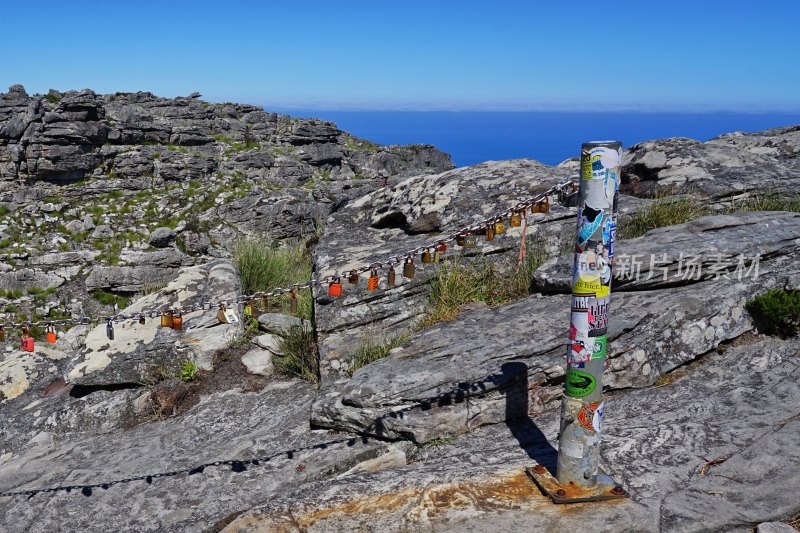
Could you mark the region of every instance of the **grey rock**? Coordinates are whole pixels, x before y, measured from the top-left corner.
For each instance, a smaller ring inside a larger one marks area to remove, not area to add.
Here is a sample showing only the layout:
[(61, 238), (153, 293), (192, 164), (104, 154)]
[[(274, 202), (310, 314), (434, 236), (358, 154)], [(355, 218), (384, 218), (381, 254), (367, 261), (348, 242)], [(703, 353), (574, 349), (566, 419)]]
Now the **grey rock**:
[(158, 248), (163, 248), (171, 245), (175, 239), (175, 232), (173, 229), (166, 227), (158, 227), (149, 235), (149, 244)]
[(173, 249), (164, 249), (152, 251), (125, 251), (120, 256), (120, 263), (124, 263), (124, 266), (94, 266), (85, 281), (86, 288), (91, 291), (100, 288), (133, 293), (141, 291), (146, 288), (161, 285), (170, 280), (175, 276), (185, 257), (180, 251)]
[(288, 333), (292, 327), (302, 327), (307, 330), (310, 330), (312, 326), (310, 322), (297, 317), (276, 313), (264, 313), (258, 317), (258, 321), (261, 326), (269, 332), (278, 335), (282, 335)]
[(90, 235), (91, 239), (108, 238), (114, 237), (115, 233), (108, 225), (102, 224), (95, 227), (95, 228)]
[(763, 522), (755, 528), (756, 533), (796, 533), (797, 530), (791, 526), (785, 523), (781, 522)]
[(186, 231), (181, 233), (180, 237), (182, 240), (184, 248), (189, 255), (203, 255), (208, 253), (211, 246), (211, 242), (208, 235)]
[[(266, 333), (255, 338), (255, 343), (263, 349), (268, 350), (272, 353), (278, 355), (282, 355), (283, 353), (280, 347), (281, 338), (280, 335)], [(281, 332), (282, 334), (285, 330)]]
[(251, 349), (241, 357), (242, 362), (250, 373), (263, 376), (271, 376), (274, 372), (274, 367), (271, 360), (272, 352), (266, 349)]
[(568, 509), (552, 504), (529, 479), (523, 469), (539, 463), (552, 470), (555, 466), (558, 413), (556, 408), (537, 415), (528, 401), (524, 381), (509, 389), (503, 402), (507, 413), (502, 423), (483, 427), (450, 441), (422, 449), (410, 464), (374, 473), (363, 473), (294, 488), (238, 516), (224, 531), (228, 533), (263, 530), (348, 531), (356, 530), (407, 531), (507, 531), (525, 528), (540, 531), (579, 530), (590, 522), (597, 531), (631, 531), (654, 532), (737, 531), (761, 522), (795, 516), (800, 510), (793, 488), (800, 482), (800, 472), (793, 466), (800, 457), (800, 421), (789, 407), (800, 400), (800, 386), (793, 377), (800, 371), (800, 340), (761, 339), (733, 348), (724, 354), (711, 353), (669, 385), (616, 393), (606, 398), (601, 464), (632, 496), (611, 504), (576, 505)]
[[(107, 338), (105, 324), (92, 329), (85, 340), (85, 346), (78, 356), (72, 360), (64, 378), (70, 383), (93, 386), (104, 386), (118, 384), (145, 383), (159, 373), (176, 372), (184, 361), (192, 359), (200, 368), (211, 370), (214, 352), (227, 347), (243, 330), (241, 324), (223, 324), (218, 321), (214, 311), (199, 310), (183, 314), (183, 327), (181, 331), (160, 327), (159, 321), (151, 319), (144, 324), (135, 321), (115, 323), (113, 341)], [(164, 307), (186, 307), (204, 300), (221, 301), (233, 301), (240, 293), (240, 283), (234, 266), (227, 260), (216, 260), (203, 265), (184, 269), (163, 289), (137, 300), (122, 312), (123, 314), (150, 313), (159, 314)]]
[(79, 233), (85, 230), (86, 228), (85, 224), (79, 220), (72, 220), (65, 224), (66, 229), (73, 233)]
[[(0, 465), (0, 491), (21, 491), (52, 487), (77, 486), (71, 492), (59, 491), (27, 497), (0, 497), (0, 520), (8, 532), (68, 530), (165, 531), (203, 530), (292, 487), (331, 477), (388, 450), (386, 443), (363, 440), (354, 436), (309, 430), (306, 414), (315, 391), (309, 384), (300, 381), (274, 382), (262, 391), (246, 393), (231, 391), (209, 395), (184, 416), (105, 433), (101, 439), (93, 435), (75, 437), (65, 442), (27, 447)], [(92, 485), (90, 498), (83, 486)], [(53, 456), (59, 458), (54, 468)]]

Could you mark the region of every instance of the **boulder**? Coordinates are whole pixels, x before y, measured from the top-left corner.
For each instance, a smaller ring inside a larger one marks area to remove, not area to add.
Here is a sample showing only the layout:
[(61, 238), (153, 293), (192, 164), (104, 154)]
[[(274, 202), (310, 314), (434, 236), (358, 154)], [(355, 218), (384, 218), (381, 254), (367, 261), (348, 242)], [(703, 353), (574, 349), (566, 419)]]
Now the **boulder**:
[(256, 375), (269, 376), (274, 373), (274, 367), (271, 359), (273, 352), (267, 349), (251, 349), (242, 356), (241, 360), (249, 372)]
[[(241, 322), (234, 324), (223, 324), (216, 318), (215, 306), (211, 309), (202, 309), (183, 314), (183, 327), (181, 331), (160, 327), (159, 319), (148, 319), (144, 325), (135, 320), (123, 321), (114, 325), (114, 340), (108, 340), (105, 323), (89, 331), (81, 354), (72, 361), (64, 378), (70, 383), (88, 386), (107, 386), (111, 385), (145, 383), (164, 375), (175, 374), (185, 360), (192, 360), (201, 368), (211, 370), (214, 352), (227, 347), (243, 330)], [(221, 302), (233, 302), (240, 293), (240, 283), (234, 265), (226, 260), (216, 260), (200, 266), (185, 268), (178, 273), (177, 277), (162, 289), (139, 299), (124, 310), (120, 314), (151, 313), (159, 315), (163, 308), (181, 307), (186, 308), (204, 301)]]
[(148, 241), (150, 245), (159, 248), (164, 248), (171, 245), (174, 242), (176, 235), (173, 229), (166, 227), (159, 227), (152, 231)]

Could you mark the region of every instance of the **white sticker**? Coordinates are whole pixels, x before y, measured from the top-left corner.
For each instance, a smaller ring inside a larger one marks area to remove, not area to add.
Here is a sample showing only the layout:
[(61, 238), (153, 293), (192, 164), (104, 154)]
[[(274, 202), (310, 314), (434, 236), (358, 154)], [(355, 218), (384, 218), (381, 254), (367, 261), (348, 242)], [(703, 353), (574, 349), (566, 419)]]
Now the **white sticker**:
[(604, 402), (602, 402), (595, 411), (593, 415), (592, 421), (592, 425), (595, 432), (599, 433), (601, 432), (602, 424), (604, 417)]
[(227, 323), (234, 324), (240, 323), (239, 322), (239, 320), (233, 309), (225, 309), (224, 312), (225, 317), (227, 321)]

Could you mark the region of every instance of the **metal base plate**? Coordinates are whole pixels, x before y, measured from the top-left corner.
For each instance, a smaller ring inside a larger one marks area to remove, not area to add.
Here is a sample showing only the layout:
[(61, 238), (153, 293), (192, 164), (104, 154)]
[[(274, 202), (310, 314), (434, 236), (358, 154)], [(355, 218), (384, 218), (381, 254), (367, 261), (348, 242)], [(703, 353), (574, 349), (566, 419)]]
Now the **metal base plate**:
[(563, 485), (544, 467), (538, 465), (534, 467), (525, 468), (527, 473), (542, 492), (547, 495), (555, 504), (603, 501), (623, 498), (627, 497), (627, 492), (602, 470), (598, 470), (597, 484), (590, 488), (582, 487), (572, 484)]

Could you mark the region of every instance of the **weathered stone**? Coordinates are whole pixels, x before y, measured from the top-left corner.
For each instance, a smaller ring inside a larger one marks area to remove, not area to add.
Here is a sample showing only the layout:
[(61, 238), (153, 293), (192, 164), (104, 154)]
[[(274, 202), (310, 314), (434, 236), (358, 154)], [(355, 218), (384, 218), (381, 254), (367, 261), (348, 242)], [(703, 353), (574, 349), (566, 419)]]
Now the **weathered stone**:
[(250, 373), (263, 376), (271, 376), (274, 372), (274, 367), (271, 359), (273, 352), (267, 349), (251, 349), (241, 357), (242, 362)]
[(278, 355), (282, 355), (282, 352), (280, 348), (281, 337), (275, 334), (271, 334), (267, 333), (269, 334), (264, 334), (257, 337), (255, 339), (256, 344), (263, 349), (268, 350), (272, 353)]
[[(134, 321), (115, 323), (113, 341), (107, 338), (105, 324), (92, 329), (86, 338), (85, 347), (77, 358), (72, 361), (65, 377), (69, 383), (94, 386), (101, 385), (144, 383), (157, 374), (177, 371), (185, 360), (193, 360), (200, 368), (211, 369), (213, 352), (227, 347), (243, 330), (241, 324), (223, 324), (218, 321), (214, 311), (199, 310), (183, 314), (183, 327), (181, 331), (160, 327), (159, 321), (151, 319), (144, 324)], [(138, 300), (124, 310), (122, 314), (151, 313), (158, 316), (164, 307), (185, 307), (207, 300), (218, 301), (234, 301), (240, 293), (240, 283), (234, 266), (227, 260), (216, 260), (201, 266), (186, 268), (164, 288)]]
[(288, 333), (292, 327), (300, 326), (307, 330), (311, 330), (312, 326), (310, 322), (294, 316), (277, 313), (264, 313), (258, 317), (258, 321), (261, 326), (269, 332), (276, 335), (280, 335)]

